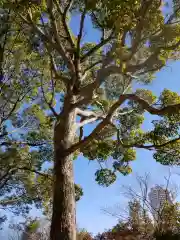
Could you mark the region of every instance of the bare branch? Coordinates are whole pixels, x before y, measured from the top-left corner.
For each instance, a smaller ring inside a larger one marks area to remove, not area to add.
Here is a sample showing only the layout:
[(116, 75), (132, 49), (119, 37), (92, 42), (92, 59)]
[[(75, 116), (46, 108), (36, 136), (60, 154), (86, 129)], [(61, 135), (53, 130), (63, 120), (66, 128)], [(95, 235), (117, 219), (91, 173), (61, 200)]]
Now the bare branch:
[(127, 221), (128, 220), (128, 216), (123, 216), (123, 215), (119, 213), (111, 212), (111, 210), (106, 209), (102, 209), (102, 210), (104, 213), (116, 218), (119, 220), (122, 219), (120, 220)]

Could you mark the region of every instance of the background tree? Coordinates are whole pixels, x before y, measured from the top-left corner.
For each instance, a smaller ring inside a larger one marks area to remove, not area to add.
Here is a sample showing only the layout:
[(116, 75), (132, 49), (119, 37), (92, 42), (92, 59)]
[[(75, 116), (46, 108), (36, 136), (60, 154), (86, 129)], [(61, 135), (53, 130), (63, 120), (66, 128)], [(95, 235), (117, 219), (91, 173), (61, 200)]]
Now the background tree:
[[(116, 231), (117, 230), (117, 237), (120, 236), (122, 229), (131, 230), (131, 233), (136, 234), (141, 239), (172, 239), (178, 239), (180, 235), (179, 234), (179, 218), (180, 214), (179, 209), (179, 203), (176, 199), (179, 193), (178, 190), (178, 186), (173, 184), (172, 178), (172, 174), (173, 173), (169, 172), (168, 176), (164, 178), (164, 184), (161, 185), (161, 188), (167, 196), (163, 196), (164, 201), (160, 199), (162, 199), (162, 195), (158, 194), (161, 202), (158, 208), (154, 206), (149, 198), (149, 193), (151, 190), (151, 181), (150, 174), (145, 174), (145, 176), (137, 176), (136, 179), (138, 185), (139, 186), (135, 188), (127, 185), (123, 186), (122, 194), (128, 199), (127, 210), (126, 212), (123, 207), (117, 205), (114, 209), (110, 208), (104, 209), (104, 212), (109, 214), (119, 219), (120, 224), (117, 224), (117, 228), (115, 226)], [(169, 195), (171, 199), (169, 201)], [(118, 229), (118, 226), (122, 227)], [(112, 232), (112, 229), (108, 231)]]
[[(118, 223), (111, 229), (110, 230), (95, 237), (98, 240), (102, 238), (102, 240), (107, 239), (116, 239), (114, 240), (123, 239), (145, 239), (143, 240), (153, 239), (154, 227), (153, 223), (148, 211), (145, 209), (143, 207), (138, 199), (134, 199), (128, 202), (127, 211), (127, 216), (126, 216), (119, 218)], [(123, 210), (121, 214), (121, 211), (120, 214), (124, 215)], [(118, 211), (117, 214), (118, 216)]]
[(93, 240), (93, 238), (91, 234), (84, 229), (80, 229), (78, 230), (77, 231), (77, 240)]
[[(128, 163), (135, 159), (135, 148), (155, 150), (154, 157), (157, 161), (163, 164), (179, 164), (179, 120), (180, 98), (177, 94), (165, 89), (158, 99), (149, 91), (145, 89), (133, 90), (132, 85), (136, 82), (147, 83), (151, 81), (155, 72), (161, 70), (169, 60), (178, 60), (180, 43), (179, 36), (180, 27), (179, 22), (179, 2), (174, 0), (168, 10), (171, 14), (164, 16), (162, 9), (162, 0), (114, 1), (86, 1), (69, 0), (65, 1), (51, 0), (48, 1), (18, 1), (11, 3), (4, 1), (4, 7), (11, 9), (16, 28), (22, 34), (18, 41), (18, 55), (22, 45), (24, 52), (22, 59), (27, 64), (17, 63), (24, 69), (29, 85), (33, 91), (23, 102), (29, 105), (13, 117), (14, 123), (23, 122), (33, 116), (33, 120), (29, 121), (33, 127), (33, 131), (28, 131), (20, 135), (20, 139), (28, 146), (42, 142), (41, 148), (37, 148), (37, 158), (43, 154), (47, 160), (52, 159), (43, 152), (50, 154), (54, 151), (53, 190), (53, 203), (51, 231), (51, 240), (57, 240), (61, 239), (72, 240), (76, 239), (75, 214), (75, 192), (73, 176), (73, 159), (80, 153), (91, 160), (97, 159), (100, 163), (100, 168), (96, 173), (96, 181), (103, 186), (108, 186), (116, 180), (116, 174), (119, 172), (126, 175), (132, 171)], [(88, 42), (84, 38), (84, 32), (89, 17), (94, 29), (98, 30), (100, 34), (99, 43)], [(146, 111), (154, 115), (158, 115), (159, 119), (153, 122), (154, 127), (148, 132), (143, 132), (141, 126)], [(80, 19), (78, 34), (74, 34), (69, 24), (75, 13), (79, 13)], [(94, 123), (94, 130), (87, 136), (83, 128), (90, 123)], [(110, 169), (104, 167), (105, 160), (112, 156), (112, 165)], [(33, 80), (28, 81), (34, 73)]]
[(39, 220), (41, 219), (36, 219), (28, 218), (30, 219), (26, 219), (26, 221), (18, 224), (11, 224), (10, 227), (13, 231), (14, 232), (10, 235), (9, 233), (9, 240), (49, 240), (49, 229), (47, 224), (43, 224), (43, 222)]
[(155, 227), (155, 232), (154, 234), (157, 240), (158, 239), (169, 238), (176, 239), (180, 238), (180, 230), (179, 232), (180, 226), (180, 212), (179, 203), (170, 204), (167, 202), (166, 202), (161, 213), (161, 218), (158, 223)]
[(95, 236), (95, 240), (114, 240), (137, 239), (141, 240), (168, 239), (179, 239), (180, 235), (179, 230), (179, 203), (175, 203), (171, 204), (164, 203), (165, 205), (163, 209), (163, 214), (162, 212), (161, 217), (158, 222), (154, 222), (149, 212), (145, 210), (137, 199), (129, 202), (128, 205), (129, 213), (126, 219), (120, 221), (111, 229)]
[[(25, 72), (22, 67), (25, 62), (19, 57), (18, 59), (18, 44), (19, 32), (13, 21), (14, 17), (13, 13), (10, 8), (5, 8), (2, 1), (0, 4), (0, 170), (0, 202), (1, 210), (9, 210), (16, 214), (24, 214), (28, 212), (30, 208), (30, 204), (35, 203), (38, 205), (40, 202), (40, 196), (38, 196), (37, 190), (34, 185), (34, 176), (31, 174), (36, 172), (38, 167), (40, 168), (42, 161), (35, 159), (35, 151), (29, 153), (29, 148), (24, 146), (22, 140), (19, 145), (20, 133), (27, 131), (28, 123), (16, 122), (16, 128), (12, 121), (15, 114), (21, 110), (21, 102), (32, 93), (32, 89), (28, 84), (27, 77)], [(5, 216), (2, 216), (2, 221), (6, 220)], [(22, 64), (21, 65), (17, 63), (18, 61)]]

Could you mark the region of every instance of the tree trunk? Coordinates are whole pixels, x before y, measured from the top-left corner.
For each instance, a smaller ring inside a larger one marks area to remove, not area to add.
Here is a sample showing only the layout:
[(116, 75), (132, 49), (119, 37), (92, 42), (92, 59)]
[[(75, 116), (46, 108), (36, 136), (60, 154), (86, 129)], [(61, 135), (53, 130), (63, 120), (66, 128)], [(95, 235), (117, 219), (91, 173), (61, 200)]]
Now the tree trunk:
[(74, 140), (75, 132), (75, 115), (74, 111), (69, 113), (63, 113), (59, 124), (55, 127), (54, 134), (54, 148), (55, 154), (54, 173), (55, 181), (54, 185), (53, 206), (52, 220), (51, 224), (50, 239), (53, 240), (76, 240), (76, 225), (75, 202), (74, 177), (73, 176), (73, 161), (72, 156), (65, 153), (68, 148), (70, 147)]

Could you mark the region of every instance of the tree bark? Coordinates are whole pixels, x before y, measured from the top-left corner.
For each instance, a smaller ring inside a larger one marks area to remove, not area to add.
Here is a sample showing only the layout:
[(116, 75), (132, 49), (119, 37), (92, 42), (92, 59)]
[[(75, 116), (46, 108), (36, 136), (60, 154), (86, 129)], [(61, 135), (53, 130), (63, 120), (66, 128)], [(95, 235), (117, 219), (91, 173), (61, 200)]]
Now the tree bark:
[(54, 174), (55, 179), (54, 184), (53, 205), (53, 209), (51, 225), (50, 238), (52, 240), (76, 240), (76, 225), (75, 202), (75, 191), (74, 187), (73, 164), (73, 159), (71, 155), (66, 155), (66, 150), (70, 147), (74, 140), (75, 132), (75, 112), (67, 112), (67, 105), (66, 108), (64, 107), (66, 113), (63, 113), (59, 124), (55, 127), (54, 134), (54, 149), (55, 153)]

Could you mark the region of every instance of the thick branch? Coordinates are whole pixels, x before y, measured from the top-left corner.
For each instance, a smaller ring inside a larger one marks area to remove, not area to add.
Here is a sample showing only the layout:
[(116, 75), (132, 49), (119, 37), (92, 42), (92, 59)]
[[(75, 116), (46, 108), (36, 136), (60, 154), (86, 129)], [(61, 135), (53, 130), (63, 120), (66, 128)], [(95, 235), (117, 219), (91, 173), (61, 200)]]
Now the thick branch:
[(85, 86), (82, 88), (81, 89), (80, 94), (82, 98), (75, 104), (74, 103), (74, 107), (79, 107), (85, 104), (87, 104), (91, 101), (93, 97), (93, 93), (95, 89), (96, 89), (110, 76), (114, 74), (121, 74), (125, 76), (123, 77), (131, 78), (131, 80), (137, 78), (137, 77), (132, 75), (128, 72), (126, 73), (122, 73), (122, 71), (120, 67), (115, 65), (113, 65), (106, 67), (102, 67), (97, 73), (96, 79), (91, 83), (86, 86)]
[(73, 0), (69, 0), (69, 1), (63, 13), (61, 9), (61, 8), (57, 0), (55, 0), (55, 2), (57, 9), (59, 13), (62, 18), (62, 20), (63, 26), (67, 36), (67, 39), (70, 44), (73, 50), (75, 47), (75, 45), (71, 36), (71, 34), (68, 27), (66, 20), (67, 20), (67, 16), (68, 12), (70, 9), (73, 3)]
[(164, 50), (174, 50), (180, 46), (180, 39), (177, 43), (170, 46), (167, 46), (161, 48)]
[(66, 77), (65, 76), (61, 76), (61, 74), (59, 74), (57, 68), (54, 57), (53, 56), (51, 52), (52, 52), (47, 43), (46, 45), (47, 53), (48, 53), (50, 60), (51, 65), (51, 69), (54, 75), (54, 78), (58, 80), (61, 80), (65, 85), (66, 87), (68, 84), (69, 79)]
[(155, 149), (157, 150), (172, 144), (177, 143), (180, 139), (180, 137), (173, 139), (161, 144), (155, 145), (157, 144), (148, 145), (144, 145), (133, 143), (135, 144), (124, 144), (121, 140), (120, 144), (125, 148), (129, 148), (133, 147), (138, 148), (149, 150), (155, 150)]
[(152, 106), (147, 102), (143, 99), (133, 94), (126, 94), (120, 96), (118, 101), (111, 106), (107, 115), (95, 128), (90, 135), (86, 137), (81, 141), (75, 144), (71, 147), (68, 149), (68, 153), (72, 153), (78, 149), (82, 148), (86, 145), (96, 137), (98, 137), (98, 135), (100, 132), (106, 125), (111, 124), (111, 122), (113, 115), (118, 108), (127, 100), (131, 100), (136, 102), (140, 104), (142, 108), (153, 115), (157, 115), (162, 116), (167, 114), (171, 114), (177, 111), (178, 110), (180, 110), (180, 104), (171, 105), (164, 107), (160, 109), (156, 108)]
[[(134, 94), (127, 94), (123, 96), (125, 99), (126, 100), (131, 100), (136, 102), (140, 104), (143, 108), (145, 110), (153, 115), (157, 115), (162, 116), (167, 114), (171, 114), (177, 111), (178, 110), (180, 110), (180, 102), (179, 104), (169, 105), (160, 109), (154, 108), (153, 106), (149, 105), (149, 103), (145, 101), (145, 100)], [(119, 101), (116, 103), (120, 102), (120, 98)]]
[[(57, 44), (57, 43), (52, 41), (52, 38), (48, 35), (47, 34), (45, 35), (41, 29), (33, 22), (31, 15), (31, 13), (28, 13), (28, 20), (21, 15), (20, 16), (24, 22), (31, 26), (34, 30), (41, 38), (42, 40), (51, 46), (51, 48), (56, 50), (62, 57), (65, 63), (68, 67), (71, 72), (74, 72), (74, 68), (72, 62), (71, 64), (70, 60), (67, 55), (61, 43)], [(54, 29), (52, 30), (56, 30), (58, 29)], [(55, 24), (54, 28), (56, 26)]]
[(49, 17), (50, 15), (50, 20), (53, 32), (55, 35), (55, 39), (58, 46), (60, 52), (64, 60), (69, 68), (69, 70), (70, 70), (74, 73), (75, 71), (74, 66), (72, 60), (68, 57), (64, 48), (59, 37), (57, 26), (56, 20), (53, 13), (53, 2), (54, 1), (50, 0), (50, 4), (51, 3), (48, 9)]
[(115, 65), (113, 65), (105, 68), (105, 67), (98, 70), (97, 75), (95, 81), (94, 81), (86, 86), (85, 86), (80, 90), (80, 94), (82, 98), (75, 104), (74, 103), (74, 107), (78, 107), (84, 105), (84, 104), (88, 104), (92, 99), (94, 90), (100, 86), (105, 80), (108, 77), (113, 74), (121, 74), (121, 68)]
[[(130, 72), (134, 72), (145, 69), (147, 72), (151, 71), (151, 69), (156, 68), (160, 69), (160, 68), (164, 66), (160, 60), (158, 58), (161, 52), (161, 50), (165, 50), (172, 51), (176, 49), (180, 46), (180, 39), (178, 42), (170, 46), (159, 46), (154, 53), (153, 53), (143, 62), (137, 65), (130, 65), (127, 67), (127, 71)], [(159, 65), (159, 67), (155, 66), (158, 65)]]

